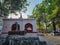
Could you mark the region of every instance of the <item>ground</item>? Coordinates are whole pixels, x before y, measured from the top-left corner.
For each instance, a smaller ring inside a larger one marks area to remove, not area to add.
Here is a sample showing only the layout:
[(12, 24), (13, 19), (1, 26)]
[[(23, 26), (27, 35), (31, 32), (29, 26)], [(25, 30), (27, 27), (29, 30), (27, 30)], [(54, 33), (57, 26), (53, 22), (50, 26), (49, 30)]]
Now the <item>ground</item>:
[(17, 35), (11, 36), (16, 38), (23, 37), (37, 37), (38, 36), (41, 41), (46, 41), (48, 45), (60, 45), (60, 36), (55, 36), (51, 34), (47, 33), (48, 34), (38, 33), (27, 33), (26, 35), (22, 36)]
[(42, 36), (39, 36), (40, 40), (44, 40), (47, 41), (48, 45), (60, 45), (60, 36), (56, 36), (50, 35), (46, 35)]

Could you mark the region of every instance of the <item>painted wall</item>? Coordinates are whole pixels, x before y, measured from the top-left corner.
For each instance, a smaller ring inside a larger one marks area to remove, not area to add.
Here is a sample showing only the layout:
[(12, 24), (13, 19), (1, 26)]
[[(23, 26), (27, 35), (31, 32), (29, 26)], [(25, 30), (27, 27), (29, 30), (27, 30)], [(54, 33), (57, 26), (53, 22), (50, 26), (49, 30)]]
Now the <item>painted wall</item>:
[(21, 19), (15, 20), (17, 19), (12, 20), (14, 19), (10, 20), (11, 19), (7, 20), (3, 20), (3, 28), (2, 32), (6, 32), (11, 31), (12, 24), (13, 25), (16, 21), (20, 26), (20, 31), (24, 31), (25, 27), (25, 24), (29, 23), (33, 25), (33, 32), (36, 32), (36, 19)]

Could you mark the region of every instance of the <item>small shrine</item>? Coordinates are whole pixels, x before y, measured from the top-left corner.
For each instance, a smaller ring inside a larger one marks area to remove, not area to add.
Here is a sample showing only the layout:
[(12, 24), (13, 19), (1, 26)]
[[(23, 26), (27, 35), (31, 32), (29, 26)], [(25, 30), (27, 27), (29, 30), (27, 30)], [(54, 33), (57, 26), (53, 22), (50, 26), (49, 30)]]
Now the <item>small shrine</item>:
[(32, 33), (37, 32), (36, 29), (36, 20), (37, 19), (33, 18), (28, 19), (30, 18), (27, 19), (23, 19), (22, 16), (22, 14), (19, 19), (11, 19), (13, 18), (8, 19), (8, 18), (3, 19), (3, 27), (2, 34), (6, 34), (10, 35), (19, 34), (23, 35), (27, 33)]

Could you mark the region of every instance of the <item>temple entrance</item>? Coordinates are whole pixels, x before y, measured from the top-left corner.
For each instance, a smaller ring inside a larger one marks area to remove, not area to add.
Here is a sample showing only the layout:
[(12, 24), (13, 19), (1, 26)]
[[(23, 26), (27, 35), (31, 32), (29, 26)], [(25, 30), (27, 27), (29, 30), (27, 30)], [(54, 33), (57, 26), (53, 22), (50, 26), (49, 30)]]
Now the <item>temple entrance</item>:
[(12, 30), (8, 32), (8, 35), (24, 35), (25, 34), (24, 31), (20, 31), (20, 26), (16, 21), (16, 23), (12, 25), (11, 29)]
[(33, 32), (33, 28), (32, 24), (28, 23), (25, 25), (25, 31), (29, 33), (29, 32)]
[(16, 21), (16, 23), (12, 25), (11, 30), (14, 31), (20, 31), (20, 26)]

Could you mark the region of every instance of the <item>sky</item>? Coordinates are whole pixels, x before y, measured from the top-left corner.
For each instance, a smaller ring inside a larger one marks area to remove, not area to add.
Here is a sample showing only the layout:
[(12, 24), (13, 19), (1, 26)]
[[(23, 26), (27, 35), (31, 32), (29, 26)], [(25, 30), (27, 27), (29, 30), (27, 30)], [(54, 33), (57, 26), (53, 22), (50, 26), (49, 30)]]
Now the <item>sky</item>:
[[(42, 0), (28, 0), (29, 3), (30, 1), (28, 8), (27, 6), (27, 10), (26, 13), (23, 13), (22, 11), (22, 16), (23, 18), (27, 18), (27, 15), (31, 15), (33, 10), (36, 5), (42, 2)], [(12, 16), (9, 16), (9, 18), (13, 17), (11, 18), (19, 18), (20, 16), (18, 12), (18, 16), (12, 15), (14, 16), (10, 15)]]

